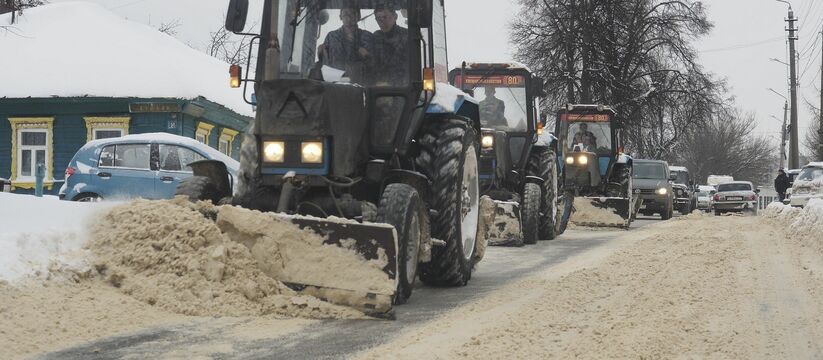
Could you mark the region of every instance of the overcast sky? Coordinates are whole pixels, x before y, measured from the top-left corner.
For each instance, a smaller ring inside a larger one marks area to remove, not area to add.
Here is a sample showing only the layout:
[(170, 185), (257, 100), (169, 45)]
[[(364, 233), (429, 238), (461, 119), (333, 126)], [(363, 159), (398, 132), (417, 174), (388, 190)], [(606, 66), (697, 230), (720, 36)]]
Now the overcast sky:
[[(701, 50), (701, 58), (706, 70), (726, 79), (738, 106), (747, 111), (755, 112), (760, 125), (757, 131), (778, 139), (780, 123), (769, 115), (782, 118), (783, 99), (765, 89), (772, 88), (788, 97), (787, 70), (786, 66), (768, 59), (775, 58), (788, 62), (784, 30), (787, 5), (774, 0), (705, 0), (709, 16), (716, 27), (708, 37), (695, 45)], [(464, 60), (503, 61), (512, 59), (512, 49), (508, 41), (509, 35), (508, 24), (518, 14), (519, 6), (517, 0), (446, 0), (450, 66), (454, 67)], [(228, 0), (92, 0), (129, 19), (155, 26), (175, 20), (180, 22), (178, 37), (193, 47), (203, 49), (209, 32), (221, 26)], [(793, 0), (792, 3), (801, 29), (797, 49), (801, 54), (798, 69), (800, 80), (799, 114), (801, 138), (812, 119), (804, 98), (819, 107), (821, 41), (817, 34), (823, 25), (823, 0)], [(261, 0), (251, 0), (253, 9), (260, 6)], [(258, 22), (250, 17), (249, 24)], [(56, 2), (67, 0), (50, 0)]]

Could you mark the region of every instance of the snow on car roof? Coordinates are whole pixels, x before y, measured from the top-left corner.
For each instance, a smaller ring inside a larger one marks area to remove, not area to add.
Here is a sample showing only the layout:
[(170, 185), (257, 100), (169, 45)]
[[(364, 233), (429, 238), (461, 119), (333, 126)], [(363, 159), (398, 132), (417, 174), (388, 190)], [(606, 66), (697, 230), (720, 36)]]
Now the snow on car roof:
[[(243, 90), (230, 88), (228, 72), (229, 64), (203, 53), (152, 27), (125, 19), (94, 3), (82, 2), (61, 2), (30, 8), (0, 38), (0, 48), (8, 49), (0, 59), (0, 92), (0, 98), (101, 97), (119, 97), (195, 99), (201, 96), (213, 102), (218, 103), (242, 115), (253, 116), (253, 108), (243, 100)], [(10, 24), (10, 14), (2, 14), (0, 24)]]
[(688, 172), (688, 170), (686, 167), (680, 166), (669, 166), (669, 168), (671, 171), (675, 171)]
[[(804, 168), (809, 167), (816, 167), (823, 168), (823, 162), (811, 162), (804, 166)], [(798, 171), (800, 171), (799, 168)]]
[(474, 61), (470, 62), (466, 62), (466, 67), (470, 67), (473, 65), (504, 65), (508, 67), (506, 68), (513, 69), (524, 69), (531, 72), (528, 66), (522, 63), (514, 61), (503, 62), (489, 61)]
[(228, 168), (235, 170), (239, 169), (239, 162), (213, 148), (194, 139), (182, 136), (166, 133), (159, 132), (157, 133), (147, 133), (128, 135), (116, 138), (101, 139), (88, 142), (83, 149), (104, 144), (122, 142), (127, 142), (142, 141), (146, 142), (157, 141), (170, 144), (183, 145), (200, 150), (205, 153), (211, 158), (225, 163)]

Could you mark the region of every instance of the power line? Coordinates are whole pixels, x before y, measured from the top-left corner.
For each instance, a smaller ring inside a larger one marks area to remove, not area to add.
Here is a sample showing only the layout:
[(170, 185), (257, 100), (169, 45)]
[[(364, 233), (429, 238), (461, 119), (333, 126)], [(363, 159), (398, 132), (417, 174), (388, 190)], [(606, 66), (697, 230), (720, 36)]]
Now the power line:
[(771, 38), (763, 40), (757, 42), (742, 44), (734, 45), (726, 47), (711, 49), (697, 51), (700, 53), (705, 53), (726, 51), (743, 49), (753, 47), (784, 40), (785, 39), (784, 35), (779, 37)]

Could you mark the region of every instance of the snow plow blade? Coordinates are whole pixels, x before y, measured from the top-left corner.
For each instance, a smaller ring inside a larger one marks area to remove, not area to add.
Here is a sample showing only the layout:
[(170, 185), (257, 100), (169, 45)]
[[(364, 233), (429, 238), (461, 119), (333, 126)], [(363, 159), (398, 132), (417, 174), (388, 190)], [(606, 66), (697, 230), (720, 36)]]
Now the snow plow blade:
[[(261, 270), (268, 275), (300, 293), (313, 296), (328, 302), (358, 309), (371, 317), (394, 319), (392, 304), (397, 288), (398, 261), (397, 256), (398, 251), (396, 229), (391, 225), (309, 217), (285, 214), (252, 212), (241, 208), (229, 207), (219, 211), (217, 222), (218, 227), (232, 239), (247, 245)], [(301, 231), (289, 226), (284, 227), (280, 222), (295, 224)], [(307, 231), (320, 236), (305, 236)], [(334, 262), (339, 258), (348, 262)]]
[(596, 227), (612, 227), (629, 228), (631, 221), (630, 200), (625, 198), (609, 197), (576, 197), (574, 200), (574, 210), (570, 220), (574, 224), (579, 226)]
[(493, 200), (494, 207), (492, 220), (487, 232), (486, 237), (488, 241), (488, 245), (495, 246), (524, 246), (522, 233), (519, 204), (515, 202), (501, 201)]

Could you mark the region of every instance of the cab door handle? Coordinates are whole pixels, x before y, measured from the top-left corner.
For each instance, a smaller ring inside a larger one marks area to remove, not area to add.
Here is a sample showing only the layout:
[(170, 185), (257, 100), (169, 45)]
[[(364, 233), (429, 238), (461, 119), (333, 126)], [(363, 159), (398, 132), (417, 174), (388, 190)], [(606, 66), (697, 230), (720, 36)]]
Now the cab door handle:
[(105, 178), (109, 178), (111, 177), (111, 173), (107, 172), (101, 172), (97, 174), (98, 177)]
[(169, 176), (164, 176), (160, 178), (161, 181), (166, 182), (173, 182), (174, 180), (174, 178)]

